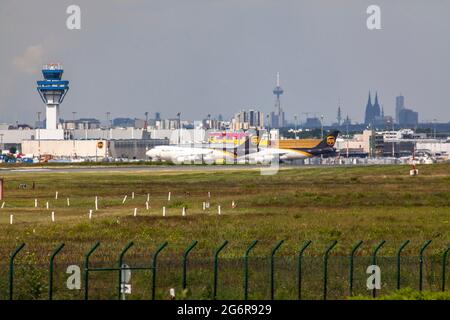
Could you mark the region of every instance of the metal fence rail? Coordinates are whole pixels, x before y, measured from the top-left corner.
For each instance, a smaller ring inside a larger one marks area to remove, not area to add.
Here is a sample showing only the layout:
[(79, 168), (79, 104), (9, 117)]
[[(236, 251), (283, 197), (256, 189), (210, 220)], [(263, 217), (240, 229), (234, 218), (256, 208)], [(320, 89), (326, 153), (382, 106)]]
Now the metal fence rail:
[[(140, 270), (150, 272), (151, 278), (149, 294), (150, 299), (157, 299), (158, 270), (164, 271), (165, 276), (159, 280), (165, 283), (160, 287), (166, 287), (169, 281), (173, 287), (180, 283), (184, 294), (190, 289), (200, 287), (196, 281), (207, 281), (206, 271), (211, 262), (213, 267), (209, 269), (213, 274), (210, 294), (205, 295), (211, 299), (226, 298), (231, 296), (235, 298), (249, 299), (250, 254), (259, 241), (255, 239), (246, 249), (240, 258), (224, 258), (220, 259), (220, 255), (226, 248), (229, 243), (227, 239), (214, 250), (212, 261), (207, 259), (203, 261), (190, 258), (191, 279), (188, 283), (188, 275), (187, 271), (189, 255), (199, 243), (195, 239), (184, 251), (179, 264), (175, 263), (166, 264), (161, 268), (158, 263), (158, 258), (161, 253), (169, 244), (165, 241), (157, 247), (153, 254), (152, 261), (141, 266), (132, 266), (124, 265), (125, 255), (134, 246), (134, 242), (127, 243), (119, 253), (116, 265), (95, 267), (90, 264), (90, 258), (100, 246), (100, 242), (95, 243), (85, 254), (83, 263), (84, 299), (88, 300), (91, 286), (90, 279), (90, 273), (96, 273), (117, 272), (117, 299), (123, 298), (123, 272)], [(339, 244), (335, 240), (327, 246), (322, 257), (322, 279), (316, 278), (314, 283), (317, 287), (321, 281), (322, 293), (322, 299), (328, 299), (330, 287), (334, 290), (333, 297), (344, 298), (354, 295), (355, 285), (355, 260), (365, 258), (367, 268), (368, 264), (376, 265), (380, 263), (385, 264), (387, 269), (393, 271), (386, 274), (384, 281), (393, 284), (392, 288), (399, 290), (406, 277), (410, 281), (412, 275), (411, 270), (416, 269), (418, 276), (418, 290), (423, 291), (424, 278), (437, 284), (433, 287), (444, 293), (448, 281), (446, 274), (448, 256), (450, 246), (446, 248), (433, 263), (440, 266), (428, 271), (424, 267), (425, 258), (424, 254), (432, 241), (426, 241), (421, 247), (417, 257), (412, 260), (408, 267), (408, 273), (402, 278), (402, 263), (401, 254), (410, 241), (403, 242), (396, 252), (394, 259), (389, 260), (384, 257), (378, 257), (378, 253), (386, 243), (385, 239), (378, 243), (373, 250), (371, 257), (356, 257), (356, 252), (362, 247), (364, 242), (360, 240), (351, 247), (346, 262), (333, 267), (332, 271), (340, 274), (331, 279), (329, 274), (330, 268), (329, 261), (340, 259), (336, 256), (331, 256), (332, 250)], [(307, 261), (313, 262), (312, 257), (308, 256), (306, 261), (304, 254), (307, 248), (313, 243), (309, 240), (302, 245), (294, 259), (276, 254), (285, 242), (281, 240), (272, 248), (269, 255), (265, 257), (252, 257), (253, 261), (260, 263), (252, 267), (252, 273), (256, 280), (251, 283), (263, 292), (253, 289), (252, 293), (256, 296), (274, 299), (276, 290), (275, 277), (277, 273), (279, 278), (277, 283), (282, 295), (286, 296), (286, 292), (296, 292), (296, 299), (303, 299), (305, 268)], [(24, 242), (13, 250), (9, 258), (8, 289), (8, 299), (13, 300), (16, 287), (14, 279), (15, 269), (19, 265), (15, 260), (25, 246)], [(55, 270), (55, 258), (66, 248), (64, 243), (60, 243), (51, 253), (48, 266), (48, 300), (54, 299)], [(229, 268), (228, 272), (223, 272), (222, 282), (226, 282), (228, 286), (223, 286), (224, 292), (219, 298), (219, 261), (223, 259), (223, 268)], [(242, 277), (243, 291), (243, 297), (239, 293), (240, 284), (232, 284), (238, 277)], [(346, 268), (348, 277), (346, 282), (342, 274)], [(242, 268), (241, 276), (236, 275), (237, 268)], [(373, 288), (371, 297), (376, 297), (377, 290)], [(19, 287), (23, 292), (28, 288)], [(314, 270), (317, 270), (319, 265), (315, 264)], [(211, 286), (205, 285), (206, 290)], [(2, 287), (0, 281), (0, 292)]]

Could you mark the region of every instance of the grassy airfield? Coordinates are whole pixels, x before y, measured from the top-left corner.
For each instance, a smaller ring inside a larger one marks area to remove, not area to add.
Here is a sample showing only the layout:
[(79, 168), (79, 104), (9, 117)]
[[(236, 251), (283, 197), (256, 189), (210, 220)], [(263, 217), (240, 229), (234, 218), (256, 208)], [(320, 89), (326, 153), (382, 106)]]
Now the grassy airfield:
[[(48, 260), (53, 249), (64, 241), (65, 247), (56, 259), (55, 299), (81, 299), (83, 291), (65, 289), (65, 268), (72, 263), (82, 266), (84, 254), (98, 241), (102, 243), (91, 259), (92, 265), (116, 266), (119, 252), (131, 240), (135, 244), (126, 255), (125, 261), (131, 265), (150, 265), (155, 248), (166, 240), (168, 247), (161, 252), (158, 273), (157, 299), (167, 299), (169, 288), (175, 287), (179, 298), (211, 298), (214, 250), (226, 239), (230, 242), (220, 255), (221, 262), (218, 298), (242, 298), (243, 253), (254, 239), (259, 241), (250, 255), (249, 298), (268, 298), (268, 255), (279, 240), (285, 241), (276, 254), (276, 299), (296, 299), (296, 256), (305, 239), (313, 242), (305, 252), (304, 282), (303, 297), (312, 299), (321, 298), (322, 254), (333, 239), (339, 242), (331, 252), (329, 298), (345, 298), (347, 294), (348, 253), (358, 240), (365, 241), (355, 255), (355, 294), (367, 295), (365, 269), (375, 246), (383, 239), (386, 243), (379, 252), (380, 264), (384, 265), (386, 284), (380, 293), (388, 293), (395, 289), (395, 254), (403, 240), (411, 241), (402, 254), (405, 260), (403, 286), (417, 287), (417, 258), (420, 247), (427, 240), (433, 241), (426, 251), (424, 290), (438, 290), (441, 252), (450, 244), (450, 164), (418, 166), (419, 176), (409, 177), (409, 166), (336, 167), (285, 169), (272, 176), (260, 175), (260, 170), (194, 171), (175, 172), (176, 168), (165, 171), (154, 171), (149, 167), (130, 172), (23, 172), (5, 173), (5, 205), (0, 211), (0, 299), (7, 296), (8, 256), (17, 245), (23, 242), (27, 245), (16, 259), (16, 298), (46, 299), (47, 295)], [(117, 272), (94, 273), (90, 282), (90, 297), (100, 299), (116, 298)], [(150, 271), (135, 271), (132, 278), (133, 292), (128, 299), (148, 299), (151, 277)], [(183, 252), (194, 239), (199, 242), (189, 257), (189, 290), (181, 292), (181, 259)], [(210, 201), (210, 209), (203, 210), (203, 201)], [(166, 206), (166, 217), (162, 216), (162, 206)], [(98, 199), (98, 210), (94, 210), (96, 195)], [(146, 207), (147, 193), (150, 199), (148, 211)], [(51, 222), (51, 212), (55, 212), (55, 222)], [(20, 189), (19, 184), (27, 184), (27, 189)], [(88, 218), (89, 210), (93, 210), (92, 219)], [(182, 216), (182, 207), (186, 208), (186, 216)], [(236, 208), (230, 207), (234, 200)]]

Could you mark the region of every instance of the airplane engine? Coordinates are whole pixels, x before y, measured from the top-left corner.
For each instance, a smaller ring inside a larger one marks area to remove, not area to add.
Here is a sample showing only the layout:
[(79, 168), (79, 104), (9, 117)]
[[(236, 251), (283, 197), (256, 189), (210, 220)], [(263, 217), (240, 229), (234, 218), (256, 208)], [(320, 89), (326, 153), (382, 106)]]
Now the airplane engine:
[(201, 160), (198, 156), (194, 155), (188, 155), (186, 156), (181, 156), (175, 157), (174, 161), (172, 162), (179, 164), (191, 164), (197, 162)]
[(268, 164), (272, 162), (274, 160), (274, 156), (272, 155), (266, 155), (262, 156), (259, 156), (255, 158), (256, 163), (261, 164)]
[(203, 162), (207, 164), (211, 164), (215, 163), (216, 159), (212, 154), (208, 154), (203, 157)]

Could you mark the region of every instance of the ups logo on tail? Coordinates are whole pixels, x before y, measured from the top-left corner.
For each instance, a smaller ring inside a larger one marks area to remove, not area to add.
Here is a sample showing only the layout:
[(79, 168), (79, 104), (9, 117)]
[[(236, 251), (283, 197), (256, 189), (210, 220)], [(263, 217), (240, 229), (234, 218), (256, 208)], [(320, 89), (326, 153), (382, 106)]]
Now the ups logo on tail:
[(335, 144), (335, 137), (333, 136), (327, 136), (327, 141), (326, 139), (327, 145), (332, 146)]

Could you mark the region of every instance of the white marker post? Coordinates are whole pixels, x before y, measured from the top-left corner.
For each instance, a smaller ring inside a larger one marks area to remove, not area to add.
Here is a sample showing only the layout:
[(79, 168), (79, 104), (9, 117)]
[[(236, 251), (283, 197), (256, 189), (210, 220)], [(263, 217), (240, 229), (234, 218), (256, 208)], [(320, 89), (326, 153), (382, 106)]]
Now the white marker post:
[(46, 208), (48, 211), (49, 207), (49, 202), (47, 200), (46, 204)]
[(122, 203), (123, 205), (127, 199), (127, 195), (126, 194), (123, 200)]
[(146, 210), (149, 210), (149, 203), (147, 200), (146, 205)]
[(3, 202), (1, 208), (3, 209), (5, 205), (5, 202)]
[(186, 211), (184, 206), (182, 209), (182, 216), (185, 216), (186, 215)]
[(132, 193), (132, 199), (136, 198), (135, 197), (135, 195), (133, 191)]
[(55, 200), (59, 199), (58, 198), (58, 191), (56, 191), (55, 196)]
[(38, 206), (38, 201), (39, 200), (35, 199), (35, 208), (39, 207)]
[(10, 223), (12, 226), (13, 222), (13, 214), (11, 214), (10, 217)]
[(221, 215), (221, 207), (222, 206), (218, 205), (218, 215)]
[(93, 210), (91, 209), (90, 208), (89, 215), (89, 220), (93, 219), (92, 218), (92, 214)]
[(69, 208), (70, 204), (70, 198), (67, 198), (67, 205)]
[(203, 211), (207, 210), (206, 209), (206, 204), (207, 203), (203, 202)]
[(171, 199), (171, 192), (169, 192), (168, 195), (168, 201), (172, 200)]
[(233, 199), (232, 204), (233, 205), (231, 205), (233, 209), (236, 207), (235, 201)]
[(211, 195), (209, 191), (208, 192), (208, 198), (211, 198)]
[(55, 222), (55, 212), (52, 211), (51, 218), (52, 222)]
[(147, 202), (149, 202), (150, 198), (150, 194), (147, 194)]
[(166, 215), (166, 209), (164, 205), (162, 209), (163, 211), (163, 217), (167, 216)]
[(95, 210), (98, 211), (98, 196), (96, 196), (95, 199)]
[(134, 217), (138, 216), (137, 215), (137, 208), (134, 208)]

